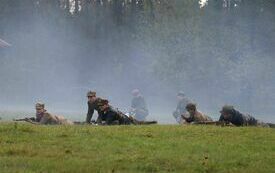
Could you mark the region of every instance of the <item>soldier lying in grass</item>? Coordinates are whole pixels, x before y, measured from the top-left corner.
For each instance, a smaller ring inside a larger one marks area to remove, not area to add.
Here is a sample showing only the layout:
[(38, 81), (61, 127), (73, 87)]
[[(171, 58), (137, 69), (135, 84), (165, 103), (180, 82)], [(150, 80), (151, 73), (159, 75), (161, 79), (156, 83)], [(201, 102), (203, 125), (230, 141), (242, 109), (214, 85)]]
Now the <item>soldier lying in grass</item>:
[(146, 124), (155, 124), (158, 122), (154, 121), (139, 121), (134, 118), (130, 116), (129, 117), (116, 109), (110, 106), (108, 100), (102, 100), (100, 103), (100, 108), (103, 113), (102, 116), (102, 124), (109, 125), (128, 125), (133, 124), (137, 125)]
[(260, 121), (248, 114), (245, 114), (241, 113), (234, 108), (233, 106), (229, 105), (225, 105), (220, 112), (221, 114), (220, 119), (219, 117), (219, 122), (224, 122), (227, 124), (231, 124), (237, 126), (257, 126), (268, 127), (272, 124), (269, 125), (268, 123), (264, 123)]
[(195, 103), (188, 103), (186, 106), (186, 111), (189, 112), (182, 115), (182, 119), (184, 120), (183, 124), (190, 123), (195, 123), (208, 122), (212, 122), (213, 120), (208, 116), (204, 114), (197, 110), (197, 107)]
[(36, 111), (36, 117), (30, 118), (18, 119), (14, 121), (25, 121), (33, 124), (37, 124), (54, 125), (70, 125), (74, 123), (66, 119), (62, 116), (58, 116), (54, 115), (51, 114), (46, 111), (44, 103), (36, 103), (35, 107)]

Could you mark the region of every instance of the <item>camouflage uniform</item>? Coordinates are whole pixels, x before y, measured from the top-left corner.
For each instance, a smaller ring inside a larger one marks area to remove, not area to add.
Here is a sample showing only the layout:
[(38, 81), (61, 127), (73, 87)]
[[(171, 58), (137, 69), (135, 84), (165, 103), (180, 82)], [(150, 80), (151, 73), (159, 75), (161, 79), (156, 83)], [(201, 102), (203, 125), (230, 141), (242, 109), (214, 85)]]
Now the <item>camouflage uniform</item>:
[(178, 95), (178, 96), (182, 96), (183, 97), (178, 103), (176, 109), (177, 110), (173, 112), (173, 116), (176, 120), (178, 123), (182, 123), (183, 120), (182, 117), (183, 114), (188, 114), (185, 108), (188, 103), (190, 103), (190, 100), (184, 97), (184, 93), (183, 92), (179, 92)]
[[(237, 126), (258, 126), (269, 127), (269, 125), (260, 121), (256, 119), (252, 116), (248, 114), (245, 115), (245, 114), (238, 112), (240, 111), (235, 110), (233, 106), (231, 106), (227, 105), (223, 107), (221, 111), (220, 110), (221, 115), (219, 119), (220, 122), (230, 123)], [(230, 115), (227, 118), (222, 114), (226, 113)]]
[(134, 116), (137, 120), (142, 121), (144, 121), (148, 115), (149, 113), (144, 97), (142, 95), (138, 95), (138, 96), (133, 98), (131, 102), (131, 107), (134, 111), (135, 116)]

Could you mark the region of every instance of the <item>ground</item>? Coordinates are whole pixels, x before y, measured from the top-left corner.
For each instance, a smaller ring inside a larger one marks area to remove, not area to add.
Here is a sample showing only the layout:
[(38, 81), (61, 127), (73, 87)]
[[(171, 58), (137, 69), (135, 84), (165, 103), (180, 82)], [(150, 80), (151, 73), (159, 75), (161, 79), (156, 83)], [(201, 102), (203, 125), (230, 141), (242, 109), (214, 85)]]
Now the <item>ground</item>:
[(78, 125), (74, 126), (40, 126), (24, 123), (6, 123), (2, 122), (0, 125), (0, 172), (10, 173), (19, 172), (69, 172), (73, 173), (78, 172), (84, 173), (97, 172), (206, 172), (245, 172), (249, 173), (270, 172), (275, 172), (275, 129), (267, 128), (245, 128), (209, 126), (190, 126), (168, 125), (136, 126), (82, 126)]

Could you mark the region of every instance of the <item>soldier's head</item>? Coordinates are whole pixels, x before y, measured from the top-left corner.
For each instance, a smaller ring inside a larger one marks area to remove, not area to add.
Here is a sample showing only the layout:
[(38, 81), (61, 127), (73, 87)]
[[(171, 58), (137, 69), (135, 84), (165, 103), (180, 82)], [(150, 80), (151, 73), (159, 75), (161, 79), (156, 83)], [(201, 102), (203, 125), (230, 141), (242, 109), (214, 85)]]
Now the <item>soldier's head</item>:
[(44, 103), (39, 102), (35, 104), (36, 113), (39, 113), (37, 114), (42, 113), (45, 111), (45, 107)]
[(234, 113), (234, 107), (231, 105), (226, 105), (224, 107), (223, 105), (221, 112), (220, 110), (221, 115), (225, 118), (223, 119), (229, 119)]
[(106, 99), (104, 99), (100, 101), (99, 104), (100, 110), (102, 111), (106, 110), (109, 106), (109, 101)]
[(185, 96), (185, 95), (183, 91), (179, 91), (177, 95), (177, 98), (180, 102)]
[(135, 97), (139, 96), (140, 94), (140, 93), (139, 89), (136, 89), (132, 90), (132, 96)]
[(197, 110), (196, 105), (195, 103), (188, 103), (186, 106), (186, 110), (188, 111), (190, 115), (194, 115)]
[(94, 102), (96, 99), (96, 92), (92, 91), (88, 91), (87, 96), (89, 102)]

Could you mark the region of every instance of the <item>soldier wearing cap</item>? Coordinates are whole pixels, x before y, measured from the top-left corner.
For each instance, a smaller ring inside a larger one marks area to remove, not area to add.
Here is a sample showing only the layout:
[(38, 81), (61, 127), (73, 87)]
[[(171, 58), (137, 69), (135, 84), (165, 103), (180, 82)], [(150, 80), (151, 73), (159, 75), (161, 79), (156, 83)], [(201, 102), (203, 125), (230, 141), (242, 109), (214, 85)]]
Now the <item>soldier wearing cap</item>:
[(145, 120), (149, 113), (147, 106), (147, 105), (143, 96), (141, 95), (139, 90), (138, 89), (134, 89), (132, 92), (133, 100), (132, 98), (131, 105), (131, 112), (133, 112), (135, 119), (139, 120), (140, 121), (145, 121)]
[(60, 116), (52, 115), (45, 110), (45, 104), (40, 102), (35, 104), (36, 114), (35, 122), (41, 124), (50, 124), (54, 125), (59, 124), (69, 124), (67, 125), (73, 124), (72, 122), (66, 119), (62, 116)]
[(36, 117), (35, 121), (37, 122), (41, 122), (40, 121), (46, 111), (44, 108), (45, 108), (45, 107), (44, 103), (39, 102), (35, 104), (36, 113)]
[(131, 119), (129, 118), (121, 112), (120, 112), (117, 110), (116, 110), (109, 105), (109, 101), (104, 99), (100, 102), (100, 104), (99, 105), (102, 112), (102, 122), (105, 122), (106, 125), (122, 125), (131, 124)]
[(223, 106), (223, 107), (221, 111), (220, 110), (221, 115), (219, 119), (220, 122), (224, 122), (228, 124), (232, 124), (236, 126), (263, 126), (268, 127), (269, 125), (260, 121), (256, 119), (250, 115), (249, 114), (245, 114), (241, 113), (235, 109), (232, 105), (227, 105)]
[(211, 118), (197, 110), (197, 107), (195, 103), (189, 103), (186, 105), (186, 109), (188, 113), (189, 114), (184, 114), (183, 113), (182, 118), (186, 121), (184, 122), (191, 123), (205, 122), (214, 121)]
[(102, 112), (99, 107), (99, 105), (102, 100), (101, 98), (97, 97), (96, 96), (96, 92), (92, 91), (90, 91), (87, 93), (88, 103), (87, 101), (88, 106), (88, 110), (86, 119), (86, 123), (91, 123), (91, 120), (93, 116), (95, 110), (96, 110), (98, 114), (97, 123), (101, 123), (102, 119)]
[(175, 111), (173, 112), (173, 116), (179, 124), (183, 122), (182, 115), (187, 113), (185, 108), (188, 103), (190, 103), (190, 100), (184, 96), (186, 95), (181, 91), (177, 94), (177, 97), (178, 103)]

